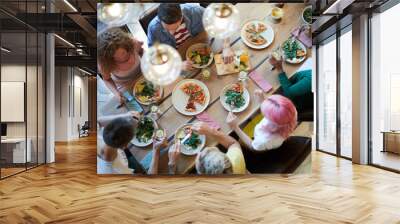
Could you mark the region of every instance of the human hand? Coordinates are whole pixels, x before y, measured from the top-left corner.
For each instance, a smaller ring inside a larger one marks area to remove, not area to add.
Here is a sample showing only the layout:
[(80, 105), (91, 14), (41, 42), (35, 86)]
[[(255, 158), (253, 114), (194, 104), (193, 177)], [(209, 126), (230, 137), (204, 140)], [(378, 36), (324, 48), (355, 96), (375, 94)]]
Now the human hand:
[(229, 64), (233, 62), (234, 58), (234, 53), (231, 47), (227, 47), (223, 49), (222, 53), (222, 57), (223, 59), (225, 64)]
[(117, 99), (119, 103), (119, 105), (124, 105), (126, 101), (125, 97), (120, 93), (119, 93), (116, 95), (115, 96)]
[(129, 111), (128, 113), (130, 117), (132, 117), (138, 120), (139, 120), (140, 116), (141, 116), (139, 112), (135, 111)]
[(154, 134), (153, 139), (153, 150), (160, 150), (160, 149), (168, 146), (167, 136), (165, 130), (164, 131), (164, 135), (162, 139), (157, 138)]
[(174, 144), (169, 148), (168, 155), (169, 160), (168, 165), (176, 165), (176, 161), (178, 160), (181, 150), (181, 144), (179, 140), (174, 142), (176, 143)]
[(193, 64), (193, 62), (189, 60), (187, 60), (183, 62), (182, 65), (182, 70), (185, 71), (190, 71), (194, 69)]
[(275, 68), (279, 70), (282, 70), (283, 65), (282, 64), (282, 60), (277, 60), (275, 57), (271, 56), (269, 60), (269, 63)]
[(205, 135), (209, 135), (213, 130), (209, 125), (203, 122), (199, 122), (195, 123), (192, 127), (192, 131), (193, 130), (199, 133), (200, 134)]
[(238, 121), (239, 123), (238, 117), (231, 112), (230, 111), (226, 119), (227, 124), (233, 129), (237, 127), (238, 127)]
[(262, 90), (261, 90), (258, 89), (254, 91), (254, 95), (255, 99), (258, 103), (262, 103), (263, 102), (265, 98), (264, 99), (264, 94)]

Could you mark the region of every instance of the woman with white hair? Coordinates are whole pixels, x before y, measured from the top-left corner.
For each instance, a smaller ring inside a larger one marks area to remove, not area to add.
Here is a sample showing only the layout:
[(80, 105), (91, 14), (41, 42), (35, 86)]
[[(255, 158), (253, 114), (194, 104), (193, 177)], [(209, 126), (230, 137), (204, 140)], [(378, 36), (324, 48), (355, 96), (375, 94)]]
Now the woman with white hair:
[[(196, 160), (196, 169), (198, 174), (212, 175), (215, 174), (246, 174), (246, 167), (244, 158), (240, 144), (233, 138), (231, 136), (227, 135), (220, 131), (211, 128), (205, 123), (200, 122), (193, 125), (192, 129), (200, 134), (203, 134), (214, 139), (225, 148), (228, 149), (226, 153), (222, 152), (216, 147), (207, 147), (198, 153)], [(176, 169), (175, 165), (180, 153), (180, 149), (181, 145), (179, 141), (177, 141), (176, 144), (172, 145), (169, 150), (169, 162), (170, 174), (174, 174)]]

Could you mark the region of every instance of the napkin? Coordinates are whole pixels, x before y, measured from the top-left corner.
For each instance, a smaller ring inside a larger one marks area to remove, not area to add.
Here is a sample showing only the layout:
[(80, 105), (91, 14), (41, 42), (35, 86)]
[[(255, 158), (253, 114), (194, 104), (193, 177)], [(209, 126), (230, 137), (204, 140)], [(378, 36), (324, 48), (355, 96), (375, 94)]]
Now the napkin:
[(269, 92), (272, 88), (271, 84), (266, 81), (260, 74), (255, 71), (254, 71), (250, 73), (249, 76), (265, 93)]
[(216, 130), (219, 130), (221, 127), (212, 117), (211, 118), (207, 112), (203, 112), (197, 115), (196, 116), (198, 120), (203, 122), (207, 124), (212, 128)]
[(292, 35), (298, 39), (301, 42), (308, 48), (311, 48), (312, 46), (312, 41), (311, 37), (308, 36), (305, 30), (304, 29), (301, 33), (301, 27), (299, 27), (292, 31)]

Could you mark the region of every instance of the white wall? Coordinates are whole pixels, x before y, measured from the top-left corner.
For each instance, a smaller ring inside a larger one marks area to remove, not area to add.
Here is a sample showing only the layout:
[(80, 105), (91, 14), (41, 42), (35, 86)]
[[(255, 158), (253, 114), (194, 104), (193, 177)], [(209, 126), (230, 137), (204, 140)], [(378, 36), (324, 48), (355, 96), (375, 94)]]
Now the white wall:
[(88, 119), (88, 78), (84, 76), (84, 74), (75, 68), (67, 67), (56, 67), (55, 100), (55, 141), (69, 141), (78, 138), (78, 124), (83, 125)]

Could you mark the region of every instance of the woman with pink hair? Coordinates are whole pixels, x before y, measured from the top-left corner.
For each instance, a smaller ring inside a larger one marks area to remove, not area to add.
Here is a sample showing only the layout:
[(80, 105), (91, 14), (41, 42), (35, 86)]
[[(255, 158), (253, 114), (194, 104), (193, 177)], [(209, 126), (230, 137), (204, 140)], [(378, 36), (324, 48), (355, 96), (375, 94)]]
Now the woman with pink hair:
[(274, 149), (280, 147), (283, 143), (295, 129), (297, 122), (297, 112), (293, 103), (286, 97), (279, 95), (272, 95), (265, 99), (262, 92), (258, 90), (255, 93), (257, 101), (262, 104), (260, 108), (264, 118), (255, 126), (254, 133), (254, 138), (253, 140), (240, 129), (237, 117), (232, 113), (228, 113), (227, 122), (231, 128), (232, 128), (247, 147), (255, 151), (264, 151)]

